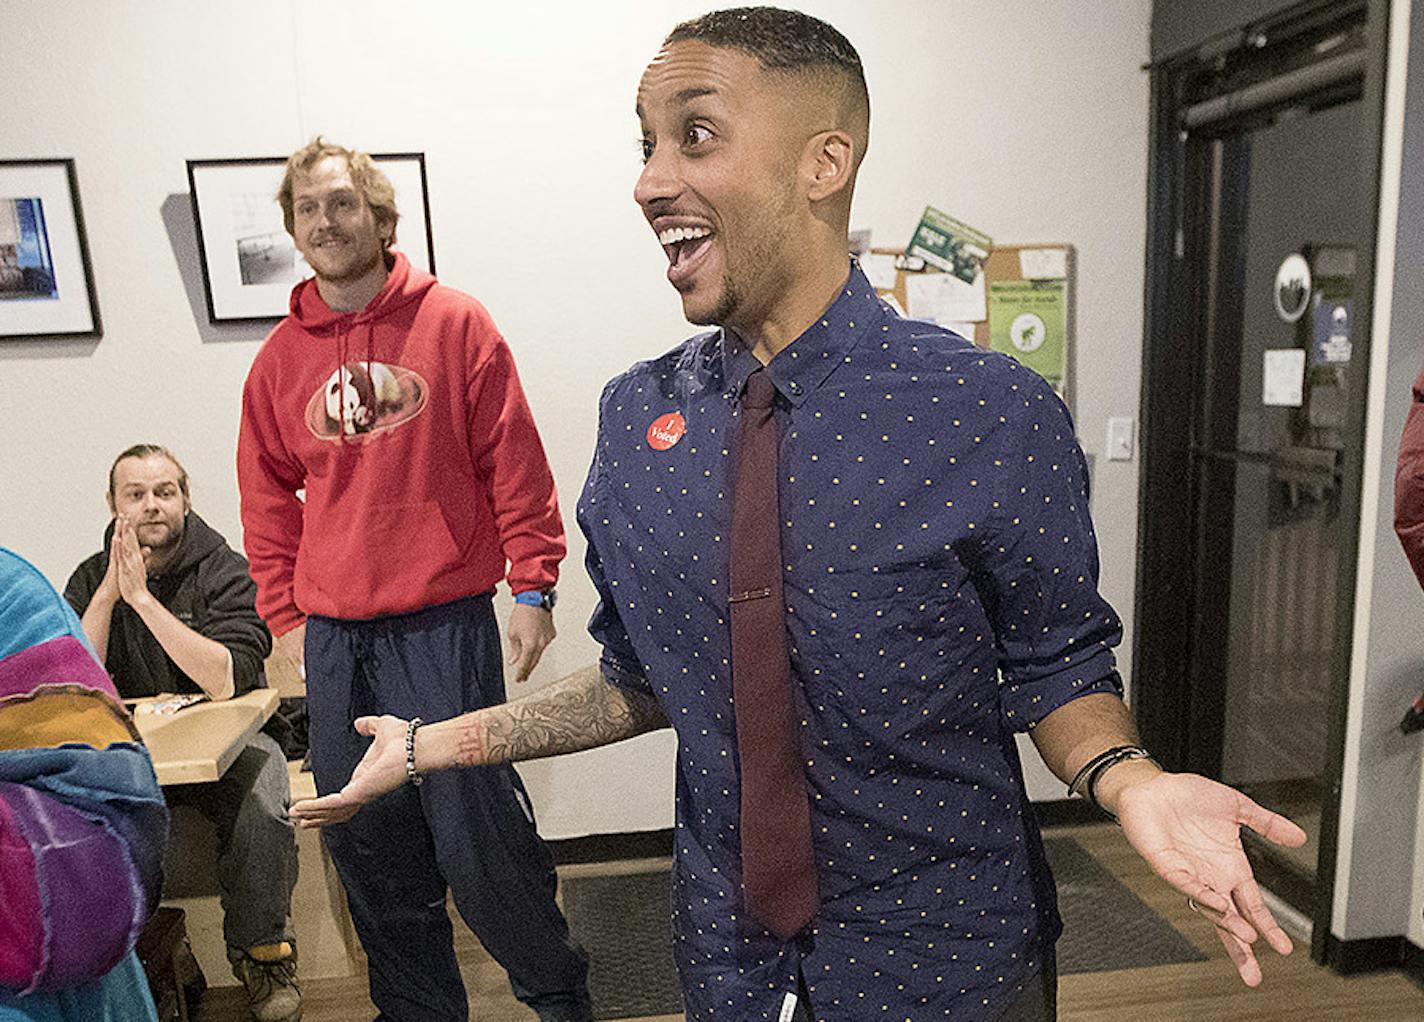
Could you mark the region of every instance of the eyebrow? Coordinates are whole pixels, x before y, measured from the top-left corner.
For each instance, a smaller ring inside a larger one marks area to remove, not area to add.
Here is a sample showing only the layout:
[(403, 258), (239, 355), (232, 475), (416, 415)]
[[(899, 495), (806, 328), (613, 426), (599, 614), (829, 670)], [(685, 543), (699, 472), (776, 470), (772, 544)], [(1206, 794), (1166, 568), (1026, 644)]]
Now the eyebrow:
[(297, 190), (294, 195), (294, 202), (299, 202), (305, 200), (315, 201), (324, 195), (331, 195), (358, 194), (357, 190), (354, 185), (344, 185), (325, 192), (306, 190), (307, 191)]
[(699, 88), (690, 88), (679, 91), (674, 97), (677, 102), (685, 104), (694, 99), (709, 95), (714, 95), (718, 91), (714, 88), (708, 87), (703, 87)]
[[(695, 87), (681, 90), (673, 96), (673, 101), (679, 105), (685, 105), (696, 99), (706, 96), (717, 94), (718, 90), (711, 87)], [(635, 113), (640, 118), (644, 118), (644, 110), (640, 101), (635, 108)]]

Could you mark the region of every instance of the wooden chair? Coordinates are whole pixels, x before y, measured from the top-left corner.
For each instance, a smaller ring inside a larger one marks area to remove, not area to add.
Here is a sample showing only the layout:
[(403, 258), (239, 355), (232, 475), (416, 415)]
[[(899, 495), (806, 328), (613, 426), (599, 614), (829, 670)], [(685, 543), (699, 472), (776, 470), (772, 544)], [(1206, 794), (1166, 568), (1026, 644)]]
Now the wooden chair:
[(157, 1010), (158, 1022), (190, 1022), (189, 1000), (198, 998), (206, 987), (206, 980), (193, 954), (187, 937), (184, 911), (178, 908), (162, 906), (151, 916), (140, 936), (136, 950), (147, 979)]

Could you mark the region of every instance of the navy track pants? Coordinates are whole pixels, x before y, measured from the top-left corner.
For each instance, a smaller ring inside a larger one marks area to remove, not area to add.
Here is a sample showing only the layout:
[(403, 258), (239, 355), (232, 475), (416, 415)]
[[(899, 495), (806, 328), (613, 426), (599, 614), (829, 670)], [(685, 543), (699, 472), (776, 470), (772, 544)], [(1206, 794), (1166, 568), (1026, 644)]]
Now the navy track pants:
[[(591, 1018), (586, 987), (587, 963), (555, 902), (556, 878), (551, 855), (536, 830), (528, 796), (514, 767), (507, 764), (432, 773), (419, 788), (408, 784), (366, 806), (350, 822), (324, 830), (325, 840), (344, 886), (355, 927), (368, 958), (370, 993), (382, 1022), (467, 1022), (467, 997), (453, 949), (453, 932), (446, 909), (447, 887), (463, 920), (508, 974), (514, 994), (547, 1022), (586, 1022)], [(312, 766), (319, 795), (340, 791), (370, 742), (351, 727), (358, 716), (385, 714), (436, 722), (505, 700), (498, 622), (488, 593), (406, 614), (363, 621), (310, 617), (305, 649)]]

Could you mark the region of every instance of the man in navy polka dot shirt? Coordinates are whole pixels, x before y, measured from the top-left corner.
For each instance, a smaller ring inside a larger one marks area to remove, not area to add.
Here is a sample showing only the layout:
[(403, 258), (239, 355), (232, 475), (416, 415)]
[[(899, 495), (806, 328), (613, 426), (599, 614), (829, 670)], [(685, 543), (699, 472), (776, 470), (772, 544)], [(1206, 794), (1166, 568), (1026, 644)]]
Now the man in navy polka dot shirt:
[[(601, 677), (549, 687), (527, 698), (418, 730), (390, 717), (357, 722), (376, 742), (345, 792), (293, 808), (308, 826), (341, 820), (413, 771), (561, 754), (671, 725), (678, 733), (674, 934), (688, 1020), (1053, 1019), (1053, 945), (1060, 931), (1051, 879), (1025, 791), (1013, 733), (1028, 730), (1048, 766), (1066, 781), (1085, 770), (1087, 787), (1156, 870), (1214, 921), (1245, 983), (1261, 981), (1252, 946), (1258, 934), (1283, 954), (1291, 944), (1265, 908), (1239, 844), (1240, 824), (1288, 845), (1305, 840), (1297, 827), (1205, 777), (1165, 773), (1139, 753), (1111, 650), (1122, 634), (1117, 616), (1097, 592), (1097, 549), (1088, 511), (1085, 464), (1065, 408), (1041, 377), (948, 331), (897, 317), (845, 253), (852, 188), (869, 139), (869, 104), (858, 54), (835, 28), (797, 13), (761, 8), (719, 12), (677, 26), (643, 76), (637, 100), (645, 165), (634, 195), (668, 256), (668, 276), (690, 321), (714, 328), (613, 380), (602, 393), (596, 453), (578, 511), (600, 604), (589, 627), (603, 647)], [(763, 366), (777, 390), (778, 482), (786, 621), (820, 902), (811, 923), (785, 940), (747, 912), (741, 885), (740, 790), (732, 681), (728, 574), (732, 487), (744, 382)]]

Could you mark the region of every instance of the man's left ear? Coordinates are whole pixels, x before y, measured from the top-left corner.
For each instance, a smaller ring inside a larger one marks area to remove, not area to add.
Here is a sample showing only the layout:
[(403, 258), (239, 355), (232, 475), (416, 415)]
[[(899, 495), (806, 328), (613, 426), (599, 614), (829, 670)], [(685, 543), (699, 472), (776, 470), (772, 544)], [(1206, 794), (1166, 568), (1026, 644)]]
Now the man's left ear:
[(383, 251), (389, 251), (394, 242), (395, 224), (387, 217), (373, 210), (378, 238), (382, 247)]
[(854, 142), (848, 134), (838, 129), (818, 134), (809, 140), (804, 165), (807, 173), (808, 197), (813, 201), (824, 201), (850, 184), (854, 159)]

